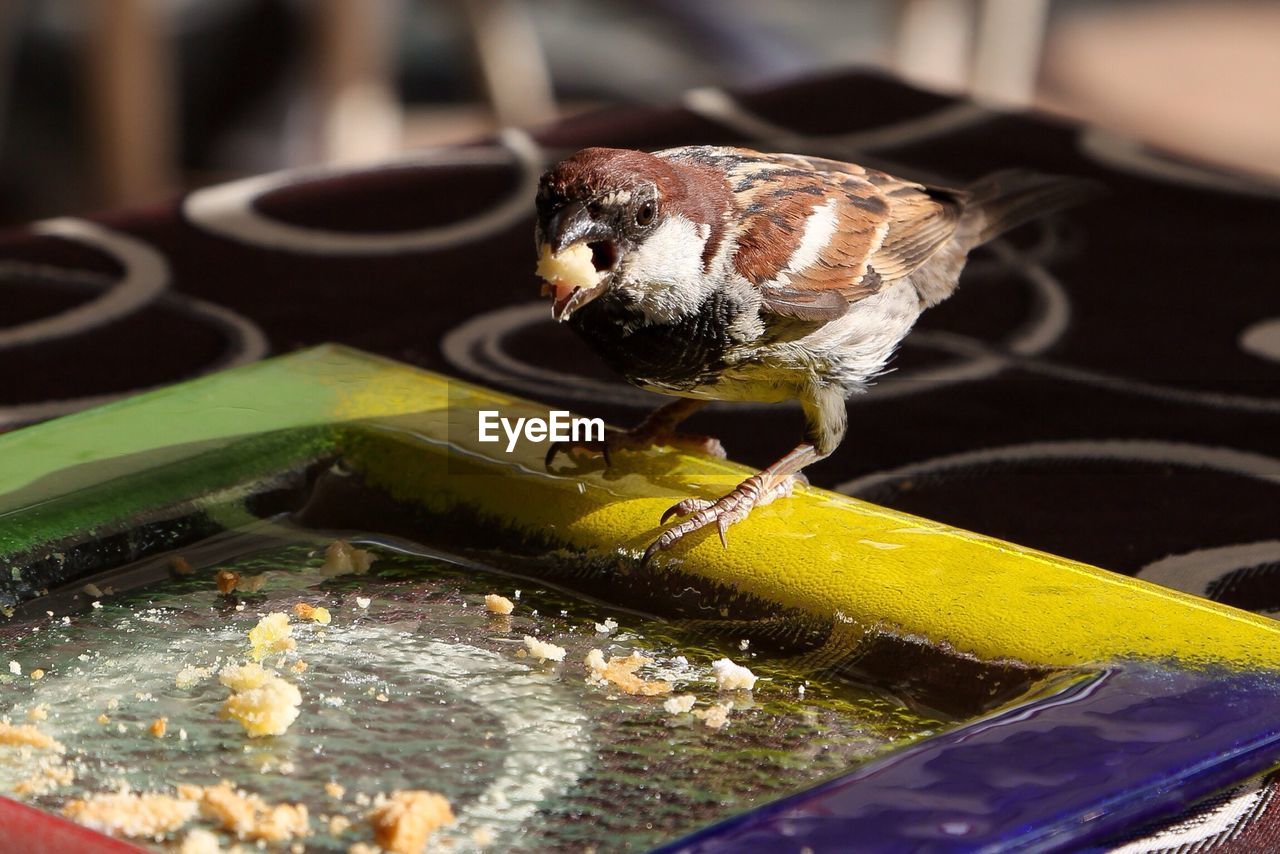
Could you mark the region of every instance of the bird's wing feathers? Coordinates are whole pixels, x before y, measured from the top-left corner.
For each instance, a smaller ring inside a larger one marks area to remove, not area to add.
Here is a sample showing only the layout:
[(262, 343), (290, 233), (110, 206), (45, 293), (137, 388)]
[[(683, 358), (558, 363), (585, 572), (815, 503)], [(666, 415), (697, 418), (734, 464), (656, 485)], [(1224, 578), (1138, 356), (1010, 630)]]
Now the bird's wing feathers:
[(904, 192), (893, 200), (890, 223), (884, 240), (874, 253), (869, 263), (887, 283), (909, 275), (923, 264), (948, 241), (955, 235), (963, 212), (963, 203), (957, 194), (920, 187), (911, 187), (909, 192)]
[(725, 150), (730, 184), (741, 216), (734, 262), (738, 272), (761, 290), (767, 311), (815, 322), (841, 316), (850, 304), (880, 291), (885, 285), (906, 276), (923, 264), (955, 234), (963, 208), (963, 194), (929, 188), (853, 164), (791, 155), (766, 155), (740, 150)]

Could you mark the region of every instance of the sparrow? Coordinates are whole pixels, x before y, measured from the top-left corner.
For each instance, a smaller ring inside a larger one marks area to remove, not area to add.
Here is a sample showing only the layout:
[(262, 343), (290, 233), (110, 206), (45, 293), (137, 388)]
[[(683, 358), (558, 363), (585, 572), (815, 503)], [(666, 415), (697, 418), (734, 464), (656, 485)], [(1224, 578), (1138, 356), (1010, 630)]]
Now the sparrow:
[(693, 532), (714, 525), (727, 547), (726, 531), (754, 509), (789, 494), (803, 468), (834, 453), (847, 432), (846, 400), (881, 373), (922, 312), (952, 295), (969, 252), (1017, 225), (1087, 199), (1096, 192), (1091, 182), (1021, 170), (999, 171), (957, 190), (922, 184), (859, 165), (827, 159), (726, 147), (690, 146), (651, 152), (588, 147), (556, 165), (541, 177), (536, 202), (535, 238), (554, 319), (571, 327), (611, 368), (642, 389), (676, 397), (629, 431), (610, 433), (602, 443), (552, 446), (546, 458), (549, 468), (560, 451), (582, 448), (601, 452), (661, 445), (724, 455), (715, 439), (676, 432), (678, 424), (709, 401), (799, 402), (808, 425), (801, 443), (717, 500), (686, 498), (664, 513), (659, 524), (681, 517), (650, 544), (644, 562)]

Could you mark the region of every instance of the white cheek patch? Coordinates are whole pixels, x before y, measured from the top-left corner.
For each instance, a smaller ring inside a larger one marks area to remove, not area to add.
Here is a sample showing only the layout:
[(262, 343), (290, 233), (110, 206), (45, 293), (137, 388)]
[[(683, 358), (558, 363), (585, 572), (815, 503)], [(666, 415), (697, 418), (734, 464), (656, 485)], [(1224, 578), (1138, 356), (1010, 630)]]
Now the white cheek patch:
[(615, 287), (626, 293), (647, 316), (658, 322), (670, 322), (697, 310), (713, 288), (713, 281), (704, 275), (702, 255), (710, 229), (696, 225), (681, 215), (673, 215), (664, 220), (624, 261)]

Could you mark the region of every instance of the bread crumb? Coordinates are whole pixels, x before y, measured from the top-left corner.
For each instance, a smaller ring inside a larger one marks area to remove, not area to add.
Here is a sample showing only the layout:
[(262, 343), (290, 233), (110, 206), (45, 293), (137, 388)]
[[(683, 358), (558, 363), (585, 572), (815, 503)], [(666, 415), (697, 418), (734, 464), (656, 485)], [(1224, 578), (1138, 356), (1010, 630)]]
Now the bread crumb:
[(651, 659), (635, 653), (625, 657), (611, 657), (606, 662), (600, 650), (593, 649), (588, 653), (585, 663), (589, 671), (588, 681), (598, 684), (611, 683), (626, 693), (634, 695), (653, 696), (670, 693), (673, 689), (669, 682), (661, 680), (646, 680), (636, 675), (635, 671), (642, 666), (652, 663)]
[(558, 662), (563, 661), (567, 651), (562, 647), (543, 641), (531, 636), (525, 635), (523, 641), (529, 655), (540, 661), (551, 661)]
[(213, 667), (208, 667), (200, 668), (190, 665), (185, 665), (178, 673), (175, 678), (175, 687), (185, 690), (210, 677), (213, 672)]
[(26, 720), (34, 722), (47, 720), (48, 716), (48, 708), (47, 704), (39, 704), (30, 708), (26, 713)]
[(267, 578), (267, 572), (254, 575), (241, 575), (236, 584), (236, 592), (253, 593), (259, 592), (264, 585)]
[(194, 574), (195, 570), (188, 560), (178, 554), (170, 558), (169, 562), (170, 568), (175, 575), (182, 576), (189, 576)]
[(219, 681), (225, 686), (236, 692), (245, 691), (260, 687), (270, 678), (271, 672), (265, 669), (259, 664), (252, 662), (242, 664), (224, 666), (219, 673)]
[(307, 670), (309, 665), (305, 660), (299, 659), (290, 666), (290, 670), (296, 673), (301, 673)]
[(11, 660), (8, 665), (10, 673), (14, 675), (21, 675), (22, 671), (20, 663), (15, 660)]
[(719, 691), (752, 690), (758, 678), (748, 668), (736, 664), (726, 657), (713, 662), (712, 667)]
[(366, 574), (375, 558), (370, 552), (355, 548), (349, 543), (339, 539), (333, 543), (326, 549), (324, 562), (319, 569), (320, 574), (327, 577), (349, 574), (361, 575)]
[(102, 713), (98, 716), (97, 721), (98, 723), (104, 725), (110, 723), (110, 717), (104, 713)]
[(351, 821), (344, 816), (336, 815), (329, 818), (328, 823), (328, 830), (331, 835), (338, 836), (345, 832), (351, 825)]
[(37, 668), (31, 671), (29, 675), (31, 680), (38, 680), (42, 679), (45, 675), (45, 670)]
[(219, 569), (215, 576), (215, 583), (220, 593), (225, 594), (229, 594), (235, 592), (240, 579), (239, 573), (224, 569)]
[(714, 704), (705, 710), (693, 710), (692, 714), (701, 719), (706, 726), (713, 729), (719, 729), (729, 724), (728, 715), (734, 704)]
[(346, 789), (335, 781), (331, 780), (325, 783), (324, 790), (329, 796), (335, 799), (341, 800), (344, 796)]
[(167, 730), (167, 717), (162, 716), (153, 720), (149, 728), (150, 733), (155, 737), (160, 738), (165, 737)]
[(63, 745), (48, 735), (42, 732), (33, 724), (16, 725), (0, 720), (0, 746), (30, 747), (39, 749), (56, 751), (60, 753), (64, 751)]
[(306, 603), (300, 602), (294, 605), (294, 614), (301, 620), (310, 620), (322, 625), (328, 625), (331, 621), (331, 615), (327, 608), (322, 606), (317, 607)]
[(238, 721), (250, 737), (257, 737), (283, 734), (299, 715), (301, 695), (297, 687), (280, 678), (277, 674), (253, 663), (233, 665), (223, 668), (219, 675), (221, 682), (233, 691), (224, 703), (221, 716)]
[(102, 598), (104, 594), (103, 594), (102, 590), (92, 583), (86, 583), (81, 589), (85, 594), (93, 598)]
[(296, 648), (296, 641), (291, 637), (292, 631), (288, 615), (282, 612), (273, 612), (261, 618), (254, 628), (249, 631), (248, 636), (252, 646), (250, 654), (255, 661), (259, 661), (271, 653), (288, 651)]
[(207, 829), (198, 828), (188, 831), (178, 849), (178, 854), (218, 854), (221, 850), (220, 843), (217, 835)]
[(487, 594), (485, 597), (485, 605), (487, 610), (491, 613), (501, 615), (510, 615), (514, 609), (514, 603), (509, 599), (503, 596), (496, 594)]
[(666, 700), (663, 705), (664, 710), (672, 715), (676, 715), (690, 712), (695, 704), (696, 700), (695, 696), (691, 694), (684, 694), (671, 697)]
[(557, 297), (563, 296), (558, 289), (570, 290), (592, 287), (599, 283), (601, 275), (595, 268), (592, 250), (584, 243), (577, 243), (554, 255), (549, 245), (544, 245), (541, 250), (536, 267), (536, 275), (557, 289)]
[(202, 815), (219, 823), (223, 829), (242, 839), (256, 840), (268, 843), (289, 841), (295, 838), (308, 836), (311, 831), (307, 807), (302, 804), (268, 804), (259, 796), (234, 789), (226, 782), (211, 787), (178, 786), (179, 795), (198, 805)]
[(27, 778), (15, 783), (13, 793), (22, 796), (32, 796), (46, 794), (59, 787), (71, 784), (75, 778), (75, 773), (72, 768), (64, 764), (60, 757), (56, 759), (41, 758), (38, 772)]
[(610, 634), (618, 628), (618, 623), (611, 618), (606, 618), (603, 623), (596, 623), (594, 627), (597, 633)]
[(80, 824), (103, 833), (134, 838), (159, 837), (179, 829), (195, 816), (198, 805), (189, 800), (158, 793), (134, 793), (123, 790), (115, 793), (101, 793), (68, 802), (62, 809), (62, 814)]
[(419, 854), (425, 846), (430, 835), (439, 827), (453, 823), (454, 815), (447, 799), (434, 792), (419, 790), (394, 791), (390, 797), (370, 811), (368, 816), (373, 826), (376, 842), (383, 848), (395, 854)]
[(476, 846), (483, 847), (490, 845), (494, 840), (494, 835), (491, 829), (487, 827), (479, 827), (474, 830), (471, 835), (471, 840)]
[(362, 842), (356, 842), (347, 849), (347, 854), (380, 854), (381, 849), (375, 846)]

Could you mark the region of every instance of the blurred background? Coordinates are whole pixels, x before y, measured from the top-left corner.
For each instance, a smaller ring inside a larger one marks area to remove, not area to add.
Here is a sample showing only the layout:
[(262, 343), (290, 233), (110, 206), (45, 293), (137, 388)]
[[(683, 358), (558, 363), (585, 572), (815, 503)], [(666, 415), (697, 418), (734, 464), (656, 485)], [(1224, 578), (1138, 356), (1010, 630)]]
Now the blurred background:
[(687, 89), (709, 86), (748, 87), (855, 66), (881, 69), (919, 85), (1016, 107), (1029, 105), (1122, 130), (1160, 147), (1280, 181), (1280, 3), (1257, 0), (734, 0), (12, 0), (0, 3), (0, 223), (162, 200), (177, 191), (267, 170), (312, 164), (376, 160), (407, 148), (464, 141), (503, 125), (533, 125), (604, 105), (677, 101)]

